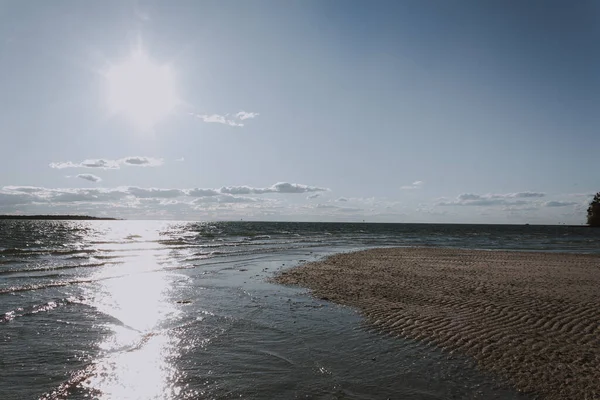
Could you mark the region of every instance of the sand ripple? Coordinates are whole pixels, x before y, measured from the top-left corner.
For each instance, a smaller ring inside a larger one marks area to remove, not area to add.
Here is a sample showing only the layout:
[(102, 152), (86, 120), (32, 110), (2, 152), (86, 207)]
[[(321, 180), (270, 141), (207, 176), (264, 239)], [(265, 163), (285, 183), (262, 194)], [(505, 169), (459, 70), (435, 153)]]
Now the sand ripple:
[(539, 394), (548, 399), (600, 399), (600, 257), (596, 255), (477, 251), (452, 249), (411, 248), (407, 249), (378, 249), (332, 256), (322, 262), (310, 263), (282, 273), (275, 278), (276, 282), (310, 287), (316, 296), (359, 308), (369, 321), (382, 330), (433, 344), (452, 352), (458, 352), (473, 357), (482, 368), (492, 371), (511, 382), (520, 390)]

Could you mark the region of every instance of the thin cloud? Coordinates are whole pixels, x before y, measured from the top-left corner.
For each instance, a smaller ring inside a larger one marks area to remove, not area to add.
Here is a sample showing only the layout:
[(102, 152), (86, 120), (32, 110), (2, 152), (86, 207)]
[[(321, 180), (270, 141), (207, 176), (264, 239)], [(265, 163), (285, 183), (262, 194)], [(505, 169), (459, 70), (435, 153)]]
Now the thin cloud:
[(579, 204), (575, 202), (557, 201), (548, 201), (548, 202), (543, 203), (544, 207), (561, 207), (578, 205)]
[(16, 206), (26, 204), (31, 204), (35, 200), (35, 196), (27, 193), (12, 193), (0, 192), (0, 206)]
[(307, 199), (313, 199), (318, 197), (322, 195), (319, 193), (315, 193), (313, 194), (312, 194), (308, 196), (307, 195)]
[(88, 159), (79, 163), (75, 163), (70, 161), (64, 162), (55, 162), (48, 164), (52, 168), (59, 169), (70, 168), (111, 169), (118, 169), (122, 166), (153, 167), (162, 165), (165, 161), (161, 158), (145, 157), (139, 156), (131, 156), (116, 160), (106, 159)]
[(250, 197), (229, 195), (219, 195), (214, 197), (201, 197), (193, 201), (194, 204), (207, 204), (216, 203), (225, 204), (248, 203), (255, 203), (261, 201), (260, 199)]
[(492, 196), (496, 196), (508, 198), (539, 198), (544, 197), (547, 195), (545, 193), (537, 192), (520, 192), (516, 193), (511, 193), (503, 195), (490, 195)]
[(310, 208), (327, 209), (337, 209), (341, 207), (335, 206), (336, 205), (324, 204), (320, 203), (315, 206)]
[(4, 186), (2, 189), (3, 191), (24, 193), (34, 193), (39, 191), (40, 189), (39, 187), (27, 186)]
[(349, 212), (347, 213), (354, 212), (361, 212), (365, 210), (361, 208), (343, 207), (341, 207), (336, 210), (339, 212)]
[(220, 115), (222, 114), (210, 114), (188, 113), (192, 116), (202, 120), (203, 122), (210, 123), (217, 123), (226, 125), (234, 127), (243, 127), (245, 123), (239, 122), (249, 119), (253, 119), (260, 115), (259, 113), (253, 112), (240, 111), (234, 115), (228, 114)]
[(163, 159), (154, 158), (150, 157), (145, 157), (135, 156), (133, 157), (127, 157), (119, 160), (123, 165), (134, 166), (159, 166), (163, 164)]
[[(293, 183), (279, 182), (267, 188), (255, 188), (248, 186), (226, 187), (219, 189), (202, 188), (186, 189), (164, 188), (145, 188), (130, 186), (111, 188), (97, 188), (93, 189), (85, 188), (53, 189), (28, 186), (5, 186), (0, 189), (0, 206), (41, 203), (47, 204), (81, 202), (100, 203), (113, 203), (125, 200), (131, 201), (148, 200), (185, 199), (196, 198), (198, 202), (239, 203), (249, 203), (262, 201), (258, 199), (238, 196), (244, 194), (287, 193), (294, 194), (310, 192), (328, 191), (329, 189)], [(100, 178), (90, 174), (79, 174), (78, 178), (94, 182)]]
[(243, 127), (245, 124), (237, 122), (233, 119), (231, 119), (224, 115), (212, 114), (213, 115), (199, 114), (190, 114), (198, 118), (207, 123), (216, 123), (223, 124), (235, 127)]
[(173, 198), (185, 196), (186, 192), (182, 190), (178, 189), (171, 189), (149, 188), (129, 187), (127, 192), (137, 198)]
[(414, 182), (410, 185), (401, 186), (401, 188), (399, 189), (406, 190), (412, 190), (419, 189), (423, 186), (424, 182), (419, 180)]
[(246, 186), (239, 186), (223, 187), (219, 189), (220, 193), (237, 195), (254, 194), (277, 193), (286, 193), (291, 194), (311, 192), (321, 192), (328, 191), (329, 189), (294, 183), (279, 182), (267, 188), (257, 188)]
[(75, 177), (82, 179), (92, 182), (99, 182), (103, 180), (99, 177), (95, 175), (91, 174), (79, 174)]
[(524, 199), (540, 198), (546, 196), (546, 193), (536, 192), (516, 192), (518, 193), (495, 194), (486, 194), (482, 195), (471, 193), (464, 193), (459, 195), (455, 200), (449, 201), (443, 200), (438, 202), (437, 205), (442, 206), (485, 206), (508, 205), (524, 205), (530, 203), (530, 200), (521, 200)]
[(52, 168), (58, 169), (71, 168), (88, 168), (111, 169), (118, 169), (120, 168), (119, 164), (117, 160), (93, 159), (89, 159), (83, 161), (79, 163), (74, 163), (70, 161), (64, 162), (55, 162), (48, 164)]

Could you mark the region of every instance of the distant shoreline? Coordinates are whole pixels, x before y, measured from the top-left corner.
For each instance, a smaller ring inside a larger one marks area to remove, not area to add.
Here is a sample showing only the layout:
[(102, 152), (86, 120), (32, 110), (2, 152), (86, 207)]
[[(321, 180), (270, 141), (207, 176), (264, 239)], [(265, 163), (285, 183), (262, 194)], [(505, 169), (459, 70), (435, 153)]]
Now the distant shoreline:
[(99, 217), (88, 216), (70, 215), (0, 215), (0, 220), (118, 220), (117, 218)]

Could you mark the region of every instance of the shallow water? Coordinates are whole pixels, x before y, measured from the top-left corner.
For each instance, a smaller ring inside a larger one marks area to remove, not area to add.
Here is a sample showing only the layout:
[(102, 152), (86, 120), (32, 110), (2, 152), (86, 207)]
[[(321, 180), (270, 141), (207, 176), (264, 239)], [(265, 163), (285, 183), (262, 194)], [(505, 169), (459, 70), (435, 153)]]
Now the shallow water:
[(518, 393), (501, 386), (460, 359), (449, 360), (445, 354), (420, 344), (373, 333), (353, 310), (312, 298), (306, 290), (275, 285), (265, 282), (275, 271), (336, 252), (376, 246), (403, 245), (431, 245), (497, 249), (507, 247), (528, 250), (599, 252), (599, 232), (583, 228), (551, 227), (517, 227), (375, 224), (209, 223), (190, 223), (143, 221), (0, 221), (0, 399), (53, 398), (147, 399), (212, 398), (349, 398), (364, 399), (399, 398), (424, 399), (467, 398), (522, 398)]

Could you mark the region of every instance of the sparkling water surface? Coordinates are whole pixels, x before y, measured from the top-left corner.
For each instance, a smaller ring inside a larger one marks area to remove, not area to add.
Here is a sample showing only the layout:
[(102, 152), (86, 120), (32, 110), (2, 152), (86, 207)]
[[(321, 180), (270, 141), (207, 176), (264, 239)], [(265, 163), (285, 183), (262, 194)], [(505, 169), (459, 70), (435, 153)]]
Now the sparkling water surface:
[(429, 246), (600, 253), (600, 231), (579, 227), (553, 226), (518, 226), (232, 222), (202, 223), (155, 221), (30, 221), (0, 220), (0, 399), (178, 399), (215, 398), (421, 399), (474, 398), (518, 399), (526, 397), (497, 382), (460, 358), (451, 359), (440, 351), (415, 342), (389, 337), (371, 330), (354, 310), (312, 298), (305, 289), (270, 284), (266, 280), (276, 271), (337, 252), (384, 246)]

